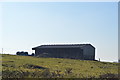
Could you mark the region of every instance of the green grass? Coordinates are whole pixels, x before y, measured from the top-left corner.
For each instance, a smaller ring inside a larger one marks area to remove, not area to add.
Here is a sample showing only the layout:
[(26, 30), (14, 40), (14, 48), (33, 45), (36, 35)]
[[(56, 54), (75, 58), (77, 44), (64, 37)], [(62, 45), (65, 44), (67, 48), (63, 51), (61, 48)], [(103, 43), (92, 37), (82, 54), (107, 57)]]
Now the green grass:
[(40, 58), (28, 56), (24, 56), (10, 55), (4, 55), (6, 54), (2, 55), (2, 70), (3, 74), (2, 77), (5, 78), (14, 78), (18, 77), (29, 78), (39, 78), (50, 77), (57, 78), (55, 77), (62, 78), (60, 77), (67, 78), (98, 78), (101, 76), (99, 75), (110, 74), (118, 74), (118, 63), (102, 62), (95, 61), (79, 60), (70, 59), (56, 58)]

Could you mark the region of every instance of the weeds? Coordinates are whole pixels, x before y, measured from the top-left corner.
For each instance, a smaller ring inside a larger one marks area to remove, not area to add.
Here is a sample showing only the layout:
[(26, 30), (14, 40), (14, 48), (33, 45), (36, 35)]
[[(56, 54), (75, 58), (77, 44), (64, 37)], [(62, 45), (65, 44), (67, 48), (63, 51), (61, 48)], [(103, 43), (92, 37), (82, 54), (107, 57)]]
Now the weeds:
[(68, 74), (72, 73), (72, 68), (66, 68), (65, 71), (66, 74)]
[(101, 78), (108, 77), (113, 76), (111, 77), (116, 77), (116, 74), (118, 74), (118, 64), (116, 63), (111, 63), (103, 62), (105, 63), (94, 61), (86, 61), (70, 59), (52, 58), (39, 58), (28, 56), (24, 56), (6, 55), (1, 55), (5, 57), (2, 58), (2, 76), (4, 78)]

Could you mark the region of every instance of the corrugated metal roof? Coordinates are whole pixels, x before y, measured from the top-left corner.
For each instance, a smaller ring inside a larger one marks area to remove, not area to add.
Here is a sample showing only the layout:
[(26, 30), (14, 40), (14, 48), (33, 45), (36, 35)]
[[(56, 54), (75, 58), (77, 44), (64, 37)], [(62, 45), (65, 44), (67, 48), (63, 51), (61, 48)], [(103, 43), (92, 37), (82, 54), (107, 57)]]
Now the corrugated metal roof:
[(37, 48), (79, 48), (83, 47), (87, 45), (89, 45), (93, 47), (91, 44), (56, 44), (52, 45), (43, 45), (36, 47), (32, 48), (33, 50)]

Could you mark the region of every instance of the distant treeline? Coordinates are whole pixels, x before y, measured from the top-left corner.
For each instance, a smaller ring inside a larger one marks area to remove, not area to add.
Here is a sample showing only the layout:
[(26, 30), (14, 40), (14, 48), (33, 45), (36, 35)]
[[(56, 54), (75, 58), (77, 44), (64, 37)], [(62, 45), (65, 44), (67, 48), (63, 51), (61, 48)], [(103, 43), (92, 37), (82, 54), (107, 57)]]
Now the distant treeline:
[(34, 53), (33, 53), (30, 55), (27, 53), (29, 52), (20, 51), (22, 52), (19, 51), (15, 53), (17, 54), (15, 55), (20, 55), (25, 56), (34, 56)]

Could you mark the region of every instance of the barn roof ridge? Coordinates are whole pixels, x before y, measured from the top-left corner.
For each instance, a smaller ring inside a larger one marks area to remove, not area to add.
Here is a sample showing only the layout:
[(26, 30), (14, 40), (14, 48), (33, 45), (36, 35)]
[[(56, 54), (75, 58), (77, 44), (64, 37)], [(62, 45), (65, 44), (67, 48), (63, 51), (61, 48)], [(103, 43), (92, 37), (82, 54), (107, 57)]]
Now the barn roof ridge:
[(89, 45), (93, 47), (94, 49), (95, 47), (90, 44), (50, 44), (48, 45), (41, 45), (33, 48), (31, 49), (40, 48), (53, 48), (57, 47), (58, 48), (63, 48), (61, 47), (65, 48), (70, 47), (70, 48), (75, 47), (83, 47), (87, 45)]

